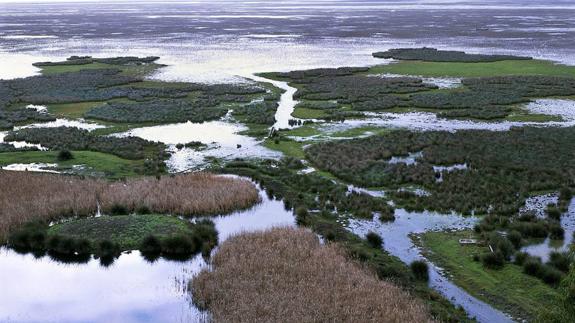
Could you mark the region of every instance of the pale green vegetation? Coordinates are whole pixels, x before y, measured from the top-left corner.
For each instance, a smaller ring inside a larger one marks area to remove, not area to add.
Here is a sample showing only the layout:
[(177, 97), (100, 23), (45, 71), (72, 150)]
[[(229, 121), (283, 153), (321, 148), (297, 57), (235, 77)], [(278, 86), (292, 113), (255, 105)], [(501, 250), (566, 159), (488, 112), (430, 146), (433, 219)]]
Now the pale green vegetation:
[(564, 76), (575, 77), (575, 66), (570, 66), (557, 64), (553, 62), (540, 60), (508, 60), (506, 61), (471, 63), (449, 62), (400, 61), (392, 63), (388, 65), (380, 65), (370, 68), (367, 74), (380, 74), (385, 73), (407, 75), (413, 75), (431, 77), (487, 77), (513, 75), (534, 75), (557, 76)]
[[(79, 174), (104, 176), (110, 178), (114, 178), (129, 177), (137, 175), (137, 169), (143, 168), (143, 160), (130, 160), (118, 157), (110, 154), (90, 151), (72, 151), (73, 159), (63, 161), (58, 159), (58, 151), (27, 151), (25, 152), (14, 152), (0, 153), (0, 166), (6, 166), (12, 164), (21, 164), (37, 163), (58, 164), (56, 170), (64, 171), (68, 171)], [(80, 169), (71, 169), (78, 164), (84, 167)]]
[(474, 296), (493, 305), (498, 308), (519, 318), (532, 320), (540, 313), (548, 308), (556, 306), (559, 300), (559, 291), (534, 277), (528, 275), (523, 272), (523, 267), (515, 264), (508, 264), (500, 269), (493, 269), (487, 268), (479, 261), (475, 261), (474, 257), (490, 251), (487, 245), (460, 245), (458, 241), (463, 238), (477, 238), (472, 231), (462, 231), (460, 232), (429, 232), (421, 235), (421, 242), (426, 257), (449, 273), (452, 280), (458, 285)]

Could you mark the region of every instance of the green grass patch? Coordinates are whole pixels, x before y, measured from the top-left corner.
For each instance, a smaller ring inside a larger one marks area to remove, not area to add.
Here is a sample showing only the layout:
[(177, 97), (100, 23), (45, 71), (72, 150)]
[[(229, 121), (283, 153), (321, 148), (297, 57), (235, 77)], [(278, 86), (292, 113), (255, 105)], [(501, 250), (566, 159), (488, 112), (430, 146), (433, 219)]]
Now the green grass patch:
[(487, 77), (509, 75), (533, 75), (564, 76), (575, 77), (575, 67), (571, 66), (556, 64), (550, 61), (536, 60), (511, 60), (505, 61), (482, 63), (433, 62), (413, 61), (402, 61), (386, 65), (380, 65), (373, 67), (369, 70), (368, 74), (379, 74), (384, 73), (425, 76), (434, 77)]
[(56, 104), (51, 104), (47, 105), (48, 111), (53, 114), (70, 118), (82, 118), (84, 114), (91, 109), (95, 107), (103, 104), (105, 102), (93, 101), (91, 102), (80, 102), (76, 103)]
[(454, 282), (472, 295), (516, 317), (527, 319), (533, 319), (545, 309), (556, 306), (559, 301), (559, 295), (557, 291), (540, 280), (523, 273), (522, 267), (512, 264), (507, 264), (500, 270), (487, 269), (479, 262), (473, 260), (473, 255), (478, 255), (489, 251), (488, 246), (470, 245), (463, 246), (459, 244), (458, 239), (473, 237), (473, 233), (469, 230), (459, 232), (429, 232), (421, 235), (424, 252), (429, 259), (450, 273)]
[(138, 248), (144, 238), (151, 235), (161, 238), (178, 235), (192, 235), (192, 230), (190, 224), (186, 221), (175, 217), (163, 215), (119, 215), (115, 216), (106, 216), (86, 218), (68, 221), (60, 224), (57, 224), (49, 228), (48, 235), (59, 235), (65, 237), (79, 238), (88, 239), (91, 243), (96, 243), (103, 240), (109, 240), (119, 245), (122, 250), (134, 250)]
[(306, 119), (319, 119), (328, 116), (328, 115), (325, 111), (316, 109), (300, 108), (294, 108), (296, 109), (292, 112), (292, 116), (295, 118)]
[(300, 127), (285, 131), (281, 131), (282, 136), (283, 135), (289, 136), (304, 137), (309, 137), (317, 135), (319, 135), (322, 133), (315, 125), (311, 125), (307, 124)]
[(517, 113), (515, 113), (510, 115), (505, 119), (509, 121), (520, 122), (540, 122), (542, 123), (547, 122), (551, 122), (555, 121), (559, 122), (563, 120), (560, 116), (540, 114)]
[(281, 140), (276, 143), (273, 139), (268, 139), (264, 141), (263, 145), (268, 148), (274, 150), (282, 152), (286, 156), (288, 156), (300, 159), (305, 159), (305, 154), (303, 149), (304, 143), (288, 140)]
[(163, 65), (155, 64), (131, 65), (132, 66), (122, 65), (116, 65), (94, 62), (95, 63), (76, 65), (66, 65), (44, 66), (41, 67), (41, 73), (44, 75), (49, 75), (65, 73), (70, 72), (77, 72), (82, 70), (95, 69), (121, 69), (123, 74), (131, 76), (138, 76), (142, 77), (150, 74), (154, 71)]
[(104, 175), (111, 178), (137, 176), (136, 169), (143, 167), (143, 161), (135, 160), (128, 160), (109, 154), (97, 152), (85, 151), (73, 151), (72, 154), (74, 158), (70, 160), (62, 161), (58, 160), (58, 151), (27, 151), (25, 152), (14, 152), (0, 153), (0, 166), (21, 163), (27, 164), (32, 163), (54, 163), (58, 164), (58, 169), (63, 170), (71, 170), (74, 165), (82, 165), (86, 167), (81, 170), (75, 170), (73, 171), (88, 175)]

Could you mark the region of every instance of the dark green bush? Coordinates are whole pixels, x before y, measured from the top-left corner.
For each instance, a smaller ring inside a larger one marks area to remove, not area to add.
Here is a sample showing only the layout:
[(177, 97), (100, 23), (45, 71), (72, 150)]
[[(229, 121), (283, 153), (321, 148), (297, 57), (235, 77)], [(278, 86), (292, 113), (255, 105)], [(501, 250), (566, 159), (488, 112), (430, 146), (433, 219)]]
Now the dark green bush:
[(516, 265), (523, 266), (526, 260), (530, 257), (528, 253), (524, 252), (516, 252), (514, 262)]
[(523, 266), (523, 270), (526, 274), (537, 277), (542, 277), (544, 270), (544, 265), (542, 264), (540, 259), (532, 257), (530, 257), (524, 261)]
[(481, 257), (482, 262), (485, 267), (492, 269), (499, 269), (503, 267), (505, 263), (505, 257), (499, 252), (490, 252), (483, 254)]
[(515, 230), (513, 230), (509, 232), (507, 236), (507, 239), (511, 242), (515, 249), (519, 249), (521, 246), (522, 242), (522, 238), (521, 233)]
[(507, 261), (515, 251), (514, 245), (506, 238), (496, 232), (490, 232), (487, 237), (487, 243), (493, 248), (494, 252), (500, 254)]
[(554, 286), (558, 285), (561, 281), (563, 277), (563, 273), (555, 268), (549, 266), (545, 266), (542, 274), (541, 279), (547, 284)]
[(119, 245), (118, 244), (108, 240), (103, 240), (98, 243), (96, 255), (103, 258), (108, 258), (112, 257), (114, 258), (118, 257), (121, 253), (121, 249)]
[(128, 209), (124, 206), (120, 204), (113, 204), (109, 211), (111, 215), (126, 215), (130, 213)]
[(139, 250), (140, 250), (142, 254), (149, 255), (160, 255), (162, 251), (162, 245), (160, 240), (154, 236), (150, 235), (143, 239), (141, 244), (140, 245)]
[(307, 224), (308, 220), (309, 214), (308, 210), (304, 207), (300, 207), (296, 208), (296, 221), (298, 225), (303, 226)]
[(57, 159), (60, 161), (66, 161), (70, 160), (74, 158), (73, 154), (68, 150), (61, 150), (58, 154)]
[(382, 237), (378, 234), (370, 231), (366, 235), (366, 239), (369, 245), (373, 248), (374, 248), (378, 249), (382, 247), (383, 241)]
[(151, 210), (147, 206), (143, 205), (141, 206), (140, 206), (136, 209), (136, 213), (142, 215), (151, 214)]
[(189, 237), (181, 235), (177, 236), (174, 236), (166, 238), (162, 241), (162, 254), (169, 256), (183, 256), (190, 255), (196, 252), (198, 246), (195, 245), (193, 240)]
[(429, 273), (428, 264), (424, 261), (420, 260), (418, 261), (413, 261), (410, 265), (411, 270), (415, 278), (418, 280), (427, 282), (429, 279)]
[(554, 240), (563, 240), (565, 232), (561, 225), (558, 223), (552, 223), (549, 228), (550, 234), (550, 238)]
[(548, 263), (547, 264), (565, 273), (569, 271), (572, 260), (568, 253), (566, 252), (561, 253), (559, 252), (551, 252)]
[(553, 206), (548, 206), (546, 210), (547, 216), (551, 219), (557, 221), (559, 221), (561, 217), (561, 212), (557, 207)]

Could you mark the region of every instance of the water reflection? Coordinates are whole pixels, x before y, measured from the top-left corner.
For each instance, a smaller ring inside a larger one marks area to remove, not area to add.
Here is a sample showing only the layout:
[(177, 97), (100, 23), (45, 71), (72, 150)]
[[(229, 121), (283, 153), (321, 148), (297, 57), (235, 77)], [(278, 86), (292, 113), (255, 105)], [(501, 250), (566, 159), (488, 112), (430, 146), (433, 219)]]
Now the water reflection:
[[(543, 262), (546, 262), (552, 252), (563, 252), (568, 251), (574, 239), (575, 227), (575, 199), (569, 204), (568, 212), (562, 215), (560, 223), (565, 232), (563, 240), (552, 240), (548, 238), (539, 243), (523, 247), (521, 250), (530, 254), (541, 258)], [(548, 205), (544, 205), (545, 208)]]
[[(194, 123), (190, 122), (149, 127), (137, 128), (121, 134), (119, 136), (135, 136), (148, 140), (161, 142), (168, 145), (171, 156), (167, 163), (171, 172), (180, 172), (207, 166), (210, 162), (209, 157), (215, 157), (229, 160), (237, 158), (278, 158), (281, 154), (261, 146), (259, 140), (239, 133), (248, 129), (244, 125), (223, 120), (200, 123)], [(179, 149), (175, 145), (187, 143), (197, 141), (207, 145), (206, 149), (183, 148)]]
[[(188, 282), (197, 273), (207, 266), (201, 255), (182, 262), (159, 258), (150, 264), (138, 251), (122, 254), (112, 265), (102, 266), (99, 260), (90, 258), (86, 264), (66, 264), (55, 261), (45, 255), (38, 258), (31, 254), (22, 255), (2, 247), (0, 251), (0, 285), (2, 289), (0, 296), (0, 321), (46, 321), (69, 322), (185, 322), (200, 321), (206, 319), (206, 314), (194, 307), (187, 289)], [(278, 226), (292, 226), (296, 224), (291, 211), (286, 211), (281, 201), (268, 199), (264, 191), (259, 191), (263, 202), (248, 210), (239, 211), (229, 215), (212, 218), (219, 233), (220, 243), (232, 235), (240, 233), (266, 229)]]

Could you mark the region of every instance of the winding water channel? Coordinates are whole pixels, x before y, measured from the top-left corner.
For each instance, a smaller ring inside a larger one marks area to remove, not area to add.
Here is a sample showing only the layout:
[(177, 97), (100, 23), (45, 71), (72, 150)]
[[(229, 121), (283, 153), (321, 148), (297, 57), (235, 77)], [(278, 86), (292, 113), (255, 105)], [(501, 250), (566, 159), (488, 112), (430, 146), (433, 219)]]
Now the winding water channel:
[[(6, 249), (0, 249), (0, 276), (2, 280), (2, 291), (0, 295), (0, 320), (31, 321), (47, 320), (62, 322), (88, 321), (92, 322), (181, 321), (196, 321), (205, 319), (207, 314), (194, 307), (187, 289), (188, 280), (208, 265), (200, 255), (186, 262), (177, 262), (160, 259), (153, 263), (146, 262), (136, 251), (123, 254), (111, 267), (101, 267), (95, 258), (84, 264), (63, 264), (46, 257), (35, 258), (31, 255), (21, 255)], [(239, 134), (243, 126), (227, 120), (199, 124), (189, 123), (133, 129), (128, 134), (169, 144), (174, 156), (170, 162), (171, 170), (175, 172), (189, 169), (208, 156), (226, 157), (230, 158), (250, 156), (265, 157), (278, 157), (277, 153), (264, 149), (255, 139)], [(410, 234), (430, 231), (470, 229), (479, 219), (474, 217), (465, 217), (455, 214), (441, 214), (430, 212), (410, 213), (398, 208), (395, 222), (383, 223), (376, 219), (372, 221), (349, 219), (348, 229), (363, 237), (369, 230), (378, 232), (385, 238), (384, 249), (408, 264), (424, 257), (410, 238)], [(236, 233), (267, 229), (276, 226), (294, 226), (295, 222), (291, 211), (286, 211), (282, 201), (269, 199), (261, 189), (262, 202), (251, 209), (214, 218), (221, 242)], [(455, 304), (463, 307), (469, 315), (481, 322), (506, 322), (512, 320), (507, 315), (470, 295), (450, 281), (438, 267), (431, 265), (430, 270), (430, 287), (438, 291)], [(296, 90), (286, 83), (253, 76), (253, 80), (270, 83), (284, 90), (273, 128), (289, 128), (288, 122), (297, 102), (292, 98)], [(213, 147), (203, 152), (188, 150), (177, 150), (174, 145), (191, 141), (200, 141)], [(356, 126), (360, 121), (346, 121), (343, 125)], [(361, 188), (352, 187), (349, 189), (370, 192)], [(413, 121), (407, 113), (404, 121)], [(570, 216), (567, 222), (574, 227)], [(485, 127), (491, 127), (492, 123), (485, 123)], [(0, 143), (4, 134), (0, 132)], [(433, 123), (438, 120), (427, 119)], [(62, 123), (57, 120), (54, 125)]]

